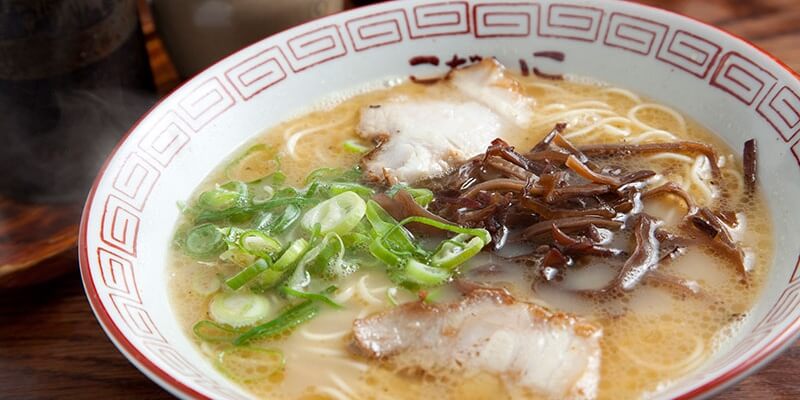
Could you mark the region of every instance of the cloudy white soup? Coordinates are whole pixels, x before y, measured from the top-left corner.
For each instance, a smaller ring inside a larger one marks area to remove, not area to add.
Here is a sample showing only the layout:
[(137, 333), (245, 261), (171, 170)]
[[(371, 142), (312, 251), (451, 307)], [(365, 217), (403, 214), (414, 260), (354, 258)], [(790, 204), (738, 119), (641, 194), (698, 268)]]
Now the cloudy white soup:
[(768, 211), (757, 184), (755, 142), (738, 143), (735, 150), (682, 114), (622, 89), (583, 79), (517, 76), (489, 58), (430, 81), (400, 83), (351, 96), (270, 128), (223, 162), (182, 206), (168, 272), (173, 309), (185, 331), (214, 366), (261, 399), (482, 399), (486, 398), (611, 399), (647, 397), (703, 364), (745, 319), (762, 286), (772, 254)]

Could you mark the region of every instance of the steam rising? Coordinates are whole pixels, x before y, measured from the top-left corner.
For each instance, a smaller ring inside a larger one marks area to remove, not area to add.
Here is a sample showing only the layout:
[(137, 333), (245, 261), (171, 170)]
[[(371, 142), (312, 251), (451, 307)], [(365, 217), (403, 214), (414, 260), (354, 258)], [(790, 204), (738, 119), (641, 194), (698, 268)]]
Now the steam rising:
[(0, 193), (19, 199), (37, 202), (67, 202), (80, 201), (86, 194), (103, 161), (123, 135), (137, 119), (153, 102), (152, 95), (122, 89), (62, 90), (49, 93), (35, 83), (31, 83), (25, 96), (12, 96), (7, 92), (20, 92), (0, 90), (0, 110), (4, 111), (0, 123), (3, 141), (0, 150)]

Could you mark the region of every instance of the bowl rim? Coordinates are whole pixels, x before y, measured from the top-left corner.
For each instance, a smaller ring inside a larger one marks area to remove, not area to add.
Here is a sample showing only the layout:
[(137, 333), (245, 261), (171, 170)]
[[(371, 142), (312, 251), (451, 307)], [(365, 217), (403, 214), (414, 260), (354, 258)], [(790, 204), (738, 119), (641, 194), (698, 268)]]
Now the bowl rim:
[[(360, 7), (343, 10), (277, 32), (230, 53), (188, 78), (164, 95), (136, 120), (115, 145), (103, 162), (92, 184), (82, 211), (78, 240), (79, 269), (85, 292), (93, 313), (109, 339), (126, 358), (141, 372), (171, 394), (181, 398), (211, 399), (163, 370), (154, 363), (129, 341), (111, 318), (102, 302), (96, 289), (89, 264), (87, 230), (88, 220), (100, 182), (106, 173), (107, 168), (122, 146), (145, 119), (166, 100), (171, 97), (184, 86), (206, 72), (217, 67), (245, 49), (264, 40), (290, 30), (318, 23), (322, 19), (359, 10), (366, 10), (384, 7), (386, 3), (402, 2), (399, 0), (392, 0)], [(676, 399), (707, 398), (726, 390), (762, 368), (800, 339), (800, 316), (792, 322), (770, 342), (763, 346), (759, 352), (744, 360), (730, 370), (690, 391), (679, 395)], [(792, 76), (796, 81), (800, 82), (800, 73), (758, 45), (743, 37), (711, 24), (681, 13), (646, 4), (623, 1), (629, 5), (684, 19), (696, 24), (712, 29), (736, 41), (740, 42), (769, 59)]]

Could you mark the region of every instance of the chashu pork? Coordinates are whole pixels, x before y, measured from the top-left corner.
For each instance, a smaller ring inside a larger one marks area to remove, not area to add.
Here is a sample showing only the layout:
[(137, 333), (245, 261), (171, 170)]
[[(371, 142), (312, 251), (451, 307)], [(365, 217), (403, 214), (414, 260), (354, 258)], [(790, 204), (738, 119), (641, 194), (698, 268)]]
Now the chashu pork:
[(368, 178), (383, 184), (410, 183), (442, 175), (474, 156), (485, 151), (493, 139), (501, 137), (510, 129), (524, 128), (531, 122), (533, 100), (521, 94), (519, 83), (509, 76), (502, 65), (493, 59), (486, 59), (479, 63), (465, 68), (451, 71), (440, 85), (446, 85), (445, 90), (453, 95), (442, 99), (400, 99), (372, 105), (362, 110), (357, 131), (359, 135), (375, 142), (378, 146), (362, 158), (362, 166)]
[(552, 399), (592, 399), (596, 397), (600, 373), (602, 330), (598, 326), (562, 313), (553, 313), (537, 305), (517, 301), (504, 290), (479, 288), (471, 291), (458, 303), (446, 304), (408, 303), (391, 310), (354, 321), (352, 351), (367, 358), (385, 360), (400, 368), (421, 370), (434, 375), (446, 371), (468, 378), (471, 374), (488, 373), (498, 376), (510, 391), (519, 390)]

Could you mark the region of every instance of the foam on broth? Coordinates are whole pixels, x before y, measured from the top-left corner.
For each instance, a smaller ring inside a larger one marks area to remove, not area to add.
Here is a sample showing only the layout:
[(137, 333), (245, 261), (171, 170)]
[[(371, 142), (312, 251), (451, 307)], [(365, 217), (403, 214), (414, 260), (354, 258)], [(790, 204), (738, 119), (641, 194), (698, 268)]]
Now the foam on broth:
[[(680, 184), (701, 203), (716, 199), (715, 206), (738, 211), (740, 224), (734, 233), (748, 252), (751, 279), (749, 285), (743, 285), (731, 264), (706, 249), (690, 248), (687, 254), (659, 268), (674, 275), (696, 281), (716, 300), (713, 304), (692, 298), (683, 298), (664, 288), (644, 285), (624, 297), (605, 302), (595, 302), (549, 285), (537, 285), (535, 293), (523, 267), (517, 265), (482, 279), (508, 288), (516, 298), (581, 315), (603, 327), (600, 399), (638, 398), (702, 365), (734, 324), (746, 317), (764, 282), (772, 255), (771, 229), (767, 210), (760, 193), (742, 204), (741, 162), (730, 148), (701, 126), (659, 105), (650, 105), (630, 92), (605, 86), (573, 82), (520, 78), (528, 95), (536, 99), (534, 124), (528, 131), (512, 133), (504, 139), (524, 150), (539, 141), (558, 121), (566, 119), (571, 125), (565, 136), (577, 144), (627, 141), (634, 142), (692, 140), (710, 143), (724, 158), (723, 183), (711, 186), (701, 159), (677, 155), (613, 161), (621, 165), (649, 168)], [(322, 314), (269, 346), (282, 349), (286, 357), (286, 370), (270, 379), (242, 384), (259, 398), (436, 398), (469, 399), (518, 397), (521, 393), (510, 393), (493, 376), (445, 377), (409, 376), (395, 373), (388, 367), (353, 356), (346, 350), (353, 319), (391, 307), (385, 291), (393, 285), (380, 270), (363, 269), (340, 283), (336, 300), (346, 307), (342, 310), (325, 310)], [(310, 171), (320, 167), (349, 167), (357, 163), (360, 156), (344, 151), (342, 142), (354, 138), (360, 108), (392, 97), (447, 96), (438, 88), (406, 83), (394, 87), (362, 94), (280, 124), (255, 139), (281, 152), (281, 168), (288, 176), (288, 183), (299, 186)], [(169, 263), (169, 285), (174, 313), (191, 338), (193, 323), (207, 318), (208, 296), (198, 293), (195, 283), (200, 276), (216, 273), (230, 275), (236, 268), (204, 265), (174, 250)], [(597, 265), (579, 267), (559, 284), (574, 288), (599, 288), (614, 274), (609, 268)], [(271, 158), (256, 156), (245, 159), (234, 175), (238, 179), (246, 180), (261, 177), (276, 168)], [(646, 211), (674, 225), (685, 211), (679, 202), (669, 199), (649, 202)], [(198, 193), (229, 178), (221, 167), (198, 188)], [(477, 265), (501, 261), (486, 252), (470, 262)], [(198, 342), (200, 350), (213, 360), (218, 349)], [(414, 301), (413, 294), (400, 290), (397, 297), (401, 301)], [(709, 186), (722, 188), (719, 193), (709, 191)]]

